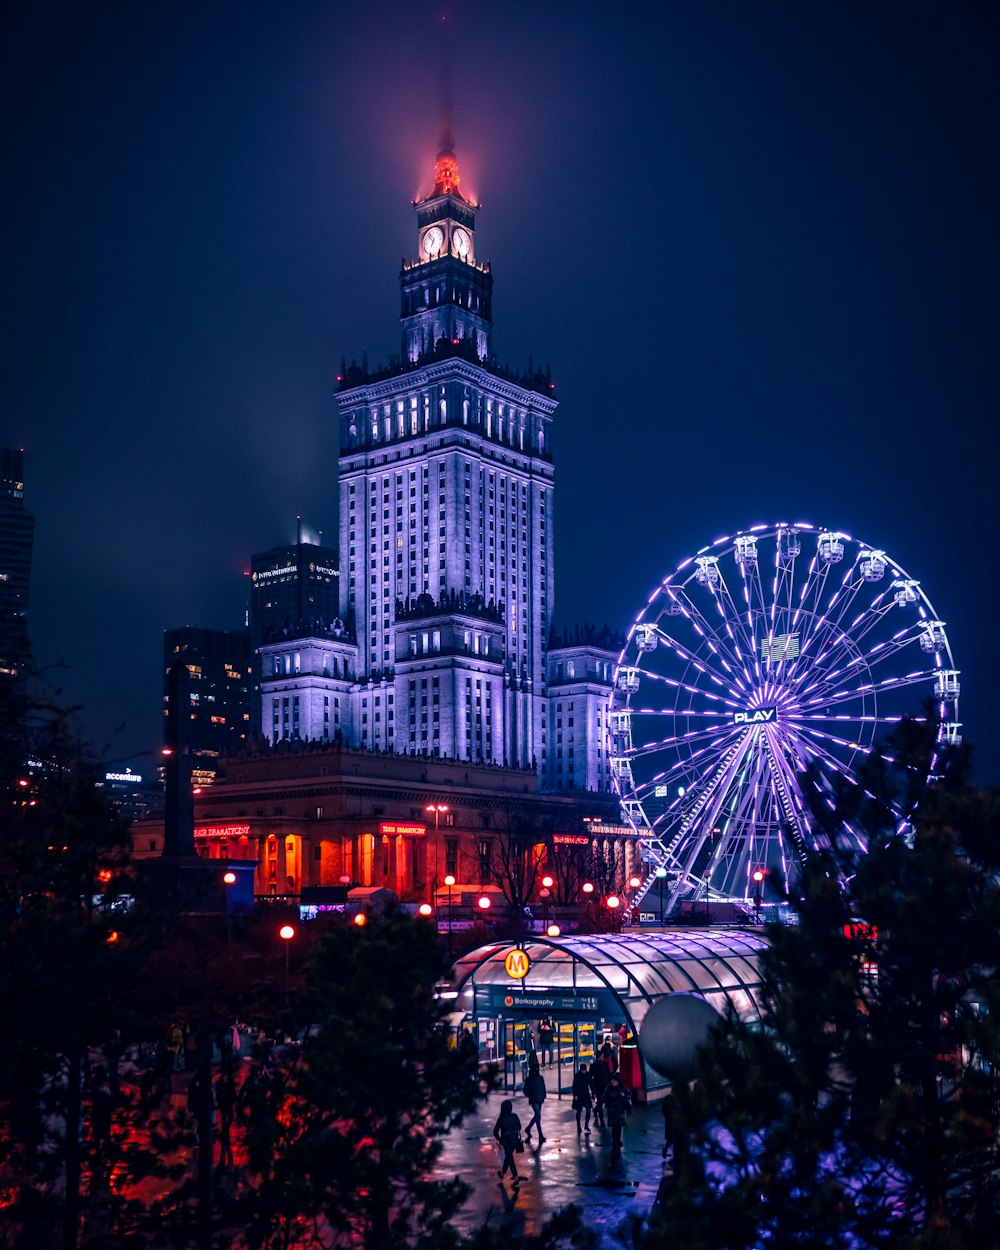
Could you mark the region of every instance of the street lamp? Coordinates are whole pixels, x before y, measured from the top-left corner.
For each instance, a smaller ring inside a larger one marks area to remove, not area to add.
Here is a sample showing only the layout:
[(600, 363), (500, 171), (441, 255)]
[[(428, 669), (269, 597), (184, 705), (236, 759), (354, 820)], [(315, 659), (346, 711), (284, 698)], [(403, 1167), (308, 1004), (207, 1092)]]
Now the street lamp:
[(367, 922), (367, 915), (363, 912), (357, 912), (354, 917), (354, 924), (359, 927), (364, 927)]
[(453, 925), (452, 894), (452, 888), (456, 883), (455, 875), (449, 874), (445, 876), (445, 884), (447, 888), (448, 908), (448, 953), (450, 958), (453, 952), (453, 944), (452, 929)]
[(425, 902), (419, 905), (418, 912), (421, 917), (429, 917), (432, 913), (433, 909), (430, 903)]
[(547, 936), (551, 938), (557, 937), (562, 933), (559, 925), (553, 923), (547, 927), (546, 932)]
[(753, 903), (755, 915), (755, 919), (759, 924), (761, 911), (762, 897), (762, 884), (765, 877), (764, 869), (758, 868), (752, 872), (752, 879), (755, 884)]
[(287, 1009), (289, 1001), (289, 966), (290, 944), (295, 935), (295, 930), (292, 925), (286, 924), (279, 929), (279, 937), (285, 942), (285, 1003)]
[[(231, 900), (227, 897), (226, 903), (227, 944), (231, 944), (232, 928), (232, 915)], [(237, 879), (236, 873), (231, 870), (224, 872), (222, 879), (227, 889), (227, 896), (230, 888), (236, 883)]]
[(486, 895), (481, 895), (478, 900), (478, 905), (481, 910), (485, 912), (491, 907), (491, 899)]
[(429, 804), (425, 806), (425, 812), (434, 814), (435, 832), (434, 863), (434, 878), (432, 884), (432, 890), (436, 893), (438, 882), (439, 832), (439, 822), (441, 813), (449, 811), (449, 804), (438, 803), (436, 804)]
[(655, 868), (655, 875), (659, 883), (659, 898), (660, 924), (664, 924), (663, 884), (668, 872), (664, 866), (660, 865)]
[(614, 910), (620, 906), (620, 900), (618, 896), (613, 895), (609, 895), (606, 900), (606, 904), (609, 909)]
[(594, 890), (594, 886), (591, 882), (587, 882), (582, 885), (582, 892), (588, 896), (592, 894)]

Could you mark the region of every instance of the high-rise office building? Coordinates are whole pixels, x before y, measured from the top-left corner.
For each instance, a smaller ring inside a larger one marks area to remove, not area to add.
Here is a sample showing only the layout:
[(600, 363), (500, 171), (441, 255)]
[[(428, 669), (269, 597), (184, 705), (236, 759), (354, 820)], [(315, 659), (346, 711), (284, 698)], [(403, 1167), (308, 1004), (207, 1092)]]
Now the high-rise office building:
[(35, 521), (24, 507), (24, 457), (21, 449), (1, 449), (0, 454), (0, 676), (15, 676), (24, 669), (30, 657), (30, 645), (28, 631), (28, 610), (32, 551)]
[[(475, 230), (478, 207), (462, 192), (455, 154), (446, 144), (436, 160), (432, 193), (416, 204), (416, 257), (401, 268), (401, 358), (384, 370), (345, 368), (339, 393), (340, 632), (295, 628), (263, 645), (261, 731), (267, 739), (340, 736), (359, 747), (533, 768), (542, 783), (555, 788), (603, 789), (607, 780), (603, 701), (610, 690), (614, 652), (594, 638), (562, 663), (549, 650), (554, 593), (552, 425), (557, 404), (545, 374), (520, 375), (500, 366), (492, 352), (492, 271), (477, 255)], [(559, 688), (559, 714), (554, 713), (550, 680)], [(549, 764), (550, 747), (566, 753)]]
[(235, 752), (247, 743), (252, 734), (251, 669), (251, 640), (246, 630), (222, 631), (193, 627), (164, 630), (164, 718), (169, 714), (169, 687), (167, 679), (172, 666), (179, 660), (188, 668), (190, 712), (185, 741), (192, 758), (192, 775), (196, 784), (210, 784), (215, 774), (219, 757), (222, 753)]
[(248, 615), (251, 643), (255, 651), (264, 641), (275, 641), (294, 630), (301, 636), (302, 631), (317, 627), (328, 629), (339, 615), (339, 577), (336, 551), (322, 544), (321, 536), (298, 519), (296, 544), (274, 548), (251, 557), (250, 585)]

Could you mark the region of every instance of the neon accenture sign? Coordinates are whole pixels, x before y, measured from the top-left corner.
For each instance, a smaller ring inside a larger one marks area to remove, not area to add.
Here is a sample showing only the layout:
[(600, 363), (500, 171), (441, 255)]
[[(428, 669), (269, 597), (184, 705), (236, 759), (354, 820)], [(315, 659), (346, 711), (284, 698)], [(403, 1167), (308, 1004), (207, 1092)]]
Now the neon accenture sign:
[(749, 709), (733, 713), (733, 724), (737, 726), (754, 726), (772, 723), (776, 720), (777, 707), (772, 707)]

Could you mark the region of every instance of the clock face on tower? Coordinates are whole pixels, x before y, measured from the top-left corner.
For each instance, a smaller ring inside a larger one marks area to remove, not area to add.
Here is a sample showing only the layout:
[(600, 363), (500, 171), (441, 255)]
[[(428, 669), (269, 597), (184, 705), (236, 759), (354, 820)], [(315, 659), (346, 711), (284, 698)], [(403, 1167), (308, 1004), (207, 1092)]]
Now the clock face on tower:
[(459, 227), (452, 232), (452, 245), (455, 253), (461, 257), (466, 257), (470, 251), (471, 245), (471, 240), (469, 234), (463, 229)]
[(434, 226), (425, 232), (422, 242), (422, 248), (426, 256), (431, 257), (437, 256), (441, 251), (444, 241), (444, 234), (441, 228)]

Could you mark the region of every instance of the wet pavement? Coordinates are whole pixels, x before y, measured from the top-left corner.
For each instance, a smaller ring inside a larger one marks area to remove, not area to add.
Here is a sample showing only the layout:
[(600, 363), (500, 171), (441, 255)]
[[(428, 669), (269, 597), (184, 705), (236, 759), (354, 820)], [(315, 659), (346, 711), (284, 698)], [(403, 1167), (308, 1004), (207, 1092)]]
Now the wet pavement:
[[(546, 1139), (541, 1146), (535, 1137), (516, 1158), (522, 1185), (515, 1191), (508, 1176), (502, 1184), (497, 1179), (500, 1155), (492, 1133), (502, 1099), (511, 1095), (500, 1092), (488, 1096), (478, 1110), (445, 1139), (443, 1155), (433, 1174), (442, 1178), (461, 1177), (473, 1191), (453, 1222), (466, 1235), (483, 1224), (515, 1233), (536, 1233), (550, 1216), (571, 1202), (581, 1206), (584, 1225), (601, 1235), (601, 1248), (631, 1246), (631, 1227), (648, 1216), (663, 1176), (663, 1120), (659, 1103), (635, 1106), (624, 1132), (624, 1151), (618, 1160), (612, 1158), (610, 1130), (591, 1123), (591, 1135), (578, 1134), (570, 1098), (549, 1095), (542, 1108), (542, 1123)], [(514, 1110), (525, 1127), (533, 1114), (522, 1094), (513, 1095)]]

